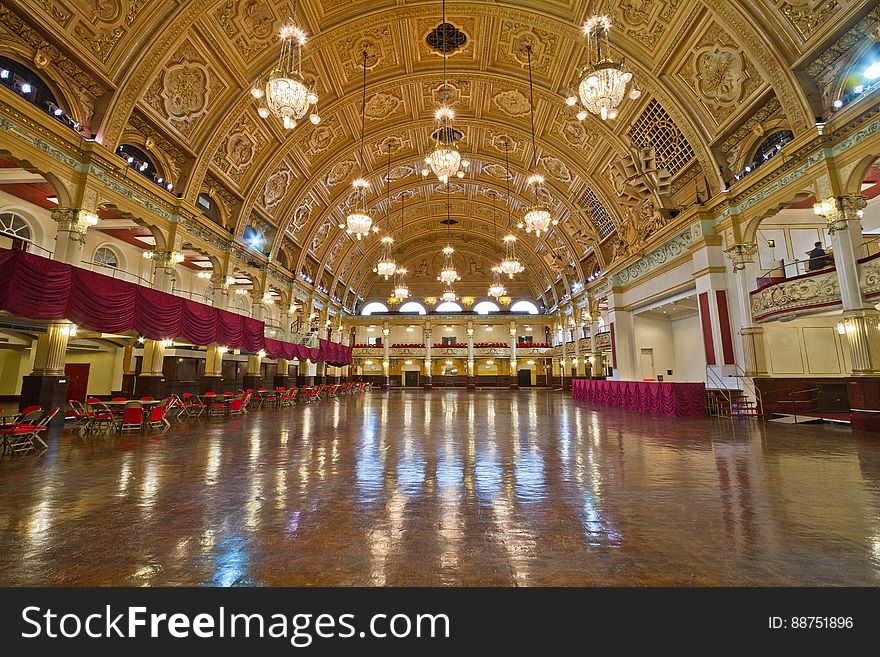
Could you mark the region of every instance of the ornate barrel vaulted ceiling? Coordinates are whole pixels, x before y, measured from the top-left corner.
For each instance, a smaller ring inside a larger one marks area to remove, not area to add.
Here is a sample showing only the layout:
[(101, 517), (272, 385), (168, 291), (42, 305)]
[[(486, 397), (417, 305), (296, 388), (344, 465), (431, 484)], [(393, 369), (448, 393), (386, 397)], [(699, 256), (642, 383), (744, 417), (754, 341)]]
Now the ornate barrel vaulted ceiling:
[[(510, 143), (514, 218), (521, 217), (533, 155), (529, 135), (529, 95), (525, 45), (533, 49), (539, 164), (559, 225), (541, 239), (520, 233), (521, 255), (528, 266), (522, 282), (549, 306), (605, 264), (627, 240), (621, 229), (634, 217), (643, 237), (686, 207), (722, 190), (757, 139), (769, 129), (808, 130), (827, 101), (818, 82), (804, 72), (829, 40), (862, 18), (873, 4), (857, 0), (605, 0), (510, 0), (447, 3), (447, 19), (467, 37), (464, 45), (449, 56), (449, 80), (464, 152), (473, 164), (465, 177), (452, 184), (453, 243), (459, 250), (492, 261), (502, 257), (496, 233), (506, 225), (504, 145)], [(276, 119), (261, 119), (249, 90), (272, 69), (278, 54), (278, 31), (291, 9), (287, 0), (16, 0), (0, 3), (3, 45), (49, 70), (67, 104), (108, 149), (126, 143), (143, 146), (190, 202), (206, 192), (220, 205), (223, 224), (240, 238), (249, 224), (269, 234), (275, 259), (281, 250), (291, 271), (325, 283), (340, 296), (349, 288), (366, 297), (377, 282), (371, 271), (378, 254), (378, 238), (355, 242), (338, 229), (351, 194), (359, 139), (362, 53), (367, 52), (366, 163), (375, 217), (386, 231), (384, 183), (388, 149), (391, 153), (391, 216), (397, 258), (415, 268), (446, 239), (443, 187), (420, 173), (441, 92), (441, 58), (425, 38), (440, 22), (440, 3), (405, 0), (299, 0), (298, 15), (309, 36), (303, 69), (318, 84), (321, 123), (285, 131)], [(616, 121), (578, 120), (564, 101), (584, 59), (583, 22), (596, 12), (613, 17), (612, 47), (625, 61), (643, 95), (637, 100), (626, 100)], [(661, 190), (651, 188), (636, 150), (653, 145), (659, 166), (671, 174)], [(645, 200), (654, 196), (670, 211), (661, 216)], [(399, 204), (405, 195), (408, 205), (402, 218)]]

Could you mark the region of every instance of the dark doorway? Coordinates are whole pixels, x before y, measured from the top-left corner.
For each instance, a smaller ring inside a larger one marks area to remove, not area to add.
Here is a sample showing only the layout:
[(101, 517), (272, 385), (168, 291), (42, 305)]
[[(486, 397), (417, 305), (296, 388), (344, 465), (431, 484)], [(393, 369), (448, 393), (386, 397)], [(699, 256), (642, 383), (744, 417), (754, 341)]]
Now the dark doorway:
[(419, 371), (404, 371), (404, 387), (419, 387)]
[(85, 401), (87, 394), (90, 364), (65, 364), (65, 374), (68, 379), (67, 398), (72, 400)]
[(520, 388), (531, 387), (531, 370), (524, 369), (522, 370), (518, 370), (518, 383)]

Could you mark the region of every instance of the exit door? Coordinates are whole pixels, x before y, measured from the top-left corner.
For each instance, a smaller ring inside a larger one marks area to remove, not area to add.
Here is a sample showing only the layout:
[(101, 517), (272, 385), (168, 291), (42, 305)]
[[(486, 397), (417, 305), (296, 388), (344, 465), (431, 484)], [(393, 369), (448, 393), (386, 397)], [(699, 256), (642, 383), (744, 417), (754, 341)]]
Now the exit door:
[(654, 368), (653, 349), (641, 349), (641, 354), (640, 358), (641, 362), (641, 371), (643, 380), (654, 380), (655, 376)]
[(67, 398), (72, 400), (85, 401), (87, 393), (90, 364), (65, 364), (65, 374), (68, 380)]
[(419, 387), (419, 371), (404, 371), (404, 387)]
[(518, 370), (518, 384), (520, 388), (531, 387), (531, 370), (525, 369), (521, 370)]

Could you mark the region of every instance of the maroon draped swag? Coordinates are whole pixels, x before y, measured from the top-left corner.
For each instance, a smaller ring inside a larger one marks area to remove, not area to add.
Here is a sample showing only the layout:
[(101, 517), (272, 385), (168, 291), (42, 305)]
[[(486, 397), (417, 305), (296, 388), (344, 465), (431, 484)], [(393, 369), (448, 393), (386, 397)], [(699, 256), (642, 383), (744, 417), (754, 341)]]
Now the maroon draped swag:
[(575, 400), (592, 402), (634, 410), (647, 414), (667, 416), (680, 416), (701, 417), (706, 415), (706, 396), (705, 385), (701, 383), (685, 383), (578, 379), (573, 381), (572, 395)]
[(320, 340), (320, 348), (312, 348), (264, 338), (264, 322), (197, 302), (21, 251), (0, 250), (0, 309), (25, 318), (47, 321), (66, 320), (90, 330), (106, 333), (120, 333), (135, 331), (147, 338), (159, 340), (179, 338), (191, 344), (203, 346), (216, 343), (254, 353), (264, 349), (269, 357), (328, 362), (332, 365), (345, 365), (351, 362), (351, 347), (324, 340)]

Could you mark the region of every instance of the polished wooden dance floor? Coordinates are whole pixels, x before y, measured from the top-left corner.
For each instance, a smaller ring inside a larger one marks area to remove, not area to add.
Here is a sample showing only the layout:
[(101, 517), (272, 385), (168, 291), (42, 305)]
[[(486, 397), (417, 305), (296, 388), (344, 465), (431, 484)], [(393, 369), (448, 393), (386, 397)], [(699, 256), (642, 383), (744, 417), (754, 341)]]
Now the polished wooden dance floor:
[(376, 392), (277, 411), (258, 411), (231, 421), (190, 421), (159, 434), (89, 440), (67, 431), (41, 456), (0, 461), (0, 583), (7, 585), (777, 585), (880, 584), (880, 437), (829, 426), (796, 426), (679, 418), (656, 419), (625, 411), (576, 403), (562, 394), (543, 391)]

